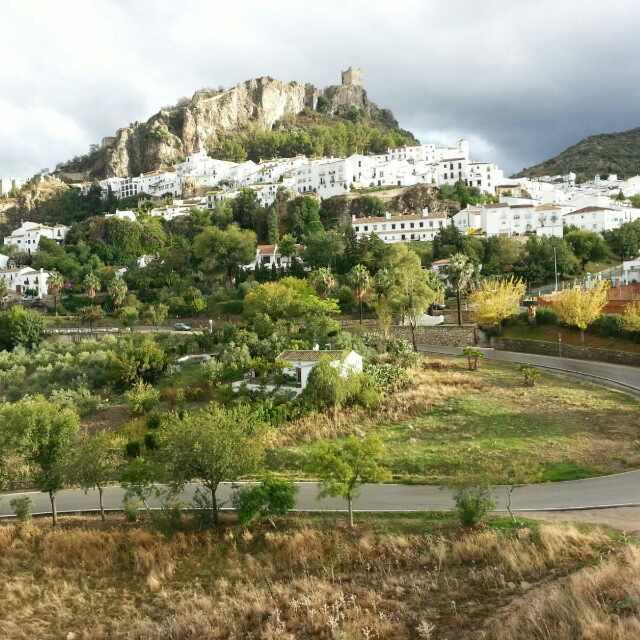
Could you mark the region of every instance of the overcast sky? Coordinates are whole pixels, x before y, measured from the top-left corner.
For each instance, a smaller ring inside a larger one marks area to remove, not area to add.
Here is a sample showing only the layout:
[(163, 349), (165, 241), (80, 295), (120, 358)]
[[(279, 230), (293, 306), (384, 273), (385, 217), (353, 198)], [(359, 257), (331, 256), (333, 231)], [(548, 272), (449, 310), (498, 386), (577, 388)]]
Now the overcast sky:
[(510, 172), (545, 159), (589, 134), (639, 127), (640, 3), (635, 0), (332, 0), (311, 3), (304, 0), (238, 0), (223, 3), (216, 0), (3, 0), (0, 15), (0, 175), (26, 176), (88, 150), (89, 145), (132, 121), (145, 119), (162, 107), (203, 87), (228, 86), (259, 75), (311, 82), (318, 87), (338, 83), (340, 70), (350, 65), (362, 67), (370, 98), (393, 111), (403, 127), (412, 130), (423, 142), (470, 139), (474, 158), (496, 161)]

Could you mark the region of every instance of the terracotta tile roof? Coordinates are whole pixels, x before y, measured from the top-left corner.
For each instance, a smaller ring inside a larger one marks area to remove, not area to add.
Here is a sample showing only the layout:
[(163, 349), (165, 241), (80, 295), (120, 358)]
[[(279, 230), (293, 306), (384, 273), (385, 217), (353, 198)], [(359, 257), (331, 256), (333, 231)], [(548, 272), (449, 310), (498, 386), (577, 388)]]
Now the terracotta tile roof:
[(583, 213), (593, 213), (603, 211), (614, 211), (613, 209), (606, 207), (592, 206), (589, 206), (573, 211), (566, 215), (578, 213), (582, 214)]
[(275, 251), (276, 245), (271, 244), (271, 245), (267, 244), (265, 245), (258, 245), (257, 248), (260, 253), (264, 255), (268, 254), (272, 254), (276, 252)]

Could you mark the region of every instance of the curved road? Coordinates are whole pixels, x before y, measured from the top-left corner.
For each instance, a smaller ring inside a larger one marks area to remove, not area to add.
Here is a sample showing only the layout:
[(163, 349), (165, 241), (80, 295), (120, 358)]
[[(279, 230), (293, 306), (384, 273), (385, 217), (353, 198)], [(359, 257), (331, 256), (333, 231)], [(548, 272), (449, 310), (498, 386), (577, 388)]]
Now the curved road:
[[(582, 480), (519, 486), (512, 492), (512, 510), (517, 511), (556, 511), (640, 505), (640, 470)], [(362, 511), (414, 511), (452, 509), (453, 495), (450, 489), (435, 486), (388, 484), (363, 485), (359, 496), (354, 500), (354, 509)], [(598, 382), (640, 394), (640, 368), (612, 364), (494, 350), (483, 349), (488, 359), (529, 364), (575, 375), (585, 376)], [(298, 510), (342, 511), (347, 508), (343, 500), (331, 498), (318, 499), (317, 483), (300, 481), (296, 504)], [(97, 506), (97, 493), (71, 489), (58, 492), (57, 502), (60, 513), (96, 510)], [(29, 495), (33, 501), (34, 514), (49, 514), (48, 496), (39, 492), (29, 492), (22, 494), (0, 494), (0, 518), (14, 514), (8, 501), (17, 495)], [(104, 500), (106, 509), (121, 509), (124, 490), (117, 486), (106, 488)], [(498, 486), (494, 490), (497, 512), (506, 510), (507, 488)], [(420, 350), (443, 355), (461, 355), (461, 348), (425, 347)], [(226, 482), (219, 488), (219, 497), (227, 506), (234, 486)], [(185, 503), (190, 503), (197, 485), (193, 484), (186, 487), (181, 498)], [(159, 506), (158, 501), (150, 501), (151, 506)]]

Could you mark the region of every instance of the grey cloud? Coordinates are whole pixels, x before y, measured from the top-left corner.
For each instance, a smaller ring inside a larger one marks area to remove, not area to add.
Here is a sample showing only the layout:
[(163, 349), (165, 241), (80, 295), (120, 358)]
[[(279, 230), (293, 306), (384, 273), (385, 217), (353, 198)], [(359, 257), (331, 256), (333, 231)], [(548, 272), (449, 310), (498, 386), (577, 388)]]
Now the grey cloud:
[(68, 0), (54, 3), (26, 0), (3, 7), (3, 23), (10, 26), (0, 44), (0, 59), (10, 62), (0, 67), (0, 174), (27, 174), (85, 151), (88, 145), (129, 122), (147, 118), (161, 106), (204, 86), (230, 85), (258, 75), (309, 81), (321, 86), (338, 81), (340, 69), (350, 64), (362, 66), (371, 98), (394, 111), (402, 126), (424, 136), (467, 136), (511, 172), (541, 160), (589, 134), (638, 126), (639, 45), (636, 35), (640, 6), (632, 0), (615, 0), (606, 4), (589, 0), (485, 0), (481, 2), (430, 0), (331, 0), (315, 4), (281, 0), (241, 0), (232, 4), (206, 1), (96, 0), (90, 3)]

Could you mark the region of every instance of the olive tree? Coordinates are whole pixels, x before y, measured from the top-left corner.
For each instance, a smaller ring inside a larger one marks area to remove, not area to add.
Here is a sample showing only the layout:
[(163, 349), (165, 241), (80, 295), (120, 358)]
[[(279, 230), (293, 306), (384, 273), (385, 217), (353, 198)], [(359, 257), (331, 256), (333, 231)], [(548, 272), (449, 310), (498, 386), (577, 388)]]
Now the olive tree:
[(219, 507), (216, 494), (221, 481), (232, 481), (259, 470), (264, 457), (266, 428), (246, 406), (227, 408), (212, 404), (206, 410), (170, 418), (165, 424), (160, 438), (161, 444), (160, 454), (164, 463), (167, 476), (177, 490), (192, 481), (199, 481), (209, 492), (213, 521), (217, 524)]

